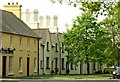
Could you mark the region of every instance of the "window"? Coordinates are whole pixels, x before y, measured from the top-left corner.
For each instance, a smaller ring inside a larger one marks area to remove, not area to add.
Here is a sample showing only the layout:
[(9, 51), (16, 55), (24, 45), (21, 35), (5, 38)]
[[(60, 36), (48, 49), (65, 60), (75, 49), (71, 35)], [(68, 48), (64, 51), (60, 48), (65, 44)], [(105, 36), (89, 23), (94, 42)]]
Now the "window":
[(19, 72), (22, 72), (22, 57), (20, 57), (19, 60)]
[(64, 58), (62, 58), (62, 69), (64, 69)]
[(73, 63), (71, 63), (71, 70), (73, 70)]
[(54, 51), (58, 52), (58, 48), (56, 47), (58, 47), (56, 42), (55, 47), (56, 50)]
[(2, 47), (2, 40), (0, 36), (0, 50)]
[(62, 53), (64, 53), (64, 44), (62, 42)]
[(9, 56), (9, 73), (13, 73), (13, 56)]
[(29, 51), (29, 37), (27, 40), (27, 47)]
[(47, 42), (47, 51), (49, 51), (49, 42)]
[(58, 60), (58, 58), (55, 58), (55, 68), (57, 68)]
[(37, 50), (36, 46), (37, 48), (36, 40), (34, 40), (34, 48), (35, 52)]
[(95, 67), (95, 62), (93, 62), (93, 70), (95, 70), (96, 66)]
[(34, 58), (34, 72), (38, 71), (36, 70), (37, 68), (37, 64), (36, 66), (37, 62), (36, 60), (38, 59)]
[(12, 48), (12, 36), (10, 36), (10, 48)]
[(77, 64), (75, 64), (75, 70), (77, 70)]
[(41, 69), (43, 69), (43, 63), (41, 59), (40, 64)]
[(20, 43), (19, 46), (20, 44), (20, 49), (22, 49), (22, 38), (20, 36)]
[(50, 68), (49, 67), (49, 57), (46, 57), (46, 69)]

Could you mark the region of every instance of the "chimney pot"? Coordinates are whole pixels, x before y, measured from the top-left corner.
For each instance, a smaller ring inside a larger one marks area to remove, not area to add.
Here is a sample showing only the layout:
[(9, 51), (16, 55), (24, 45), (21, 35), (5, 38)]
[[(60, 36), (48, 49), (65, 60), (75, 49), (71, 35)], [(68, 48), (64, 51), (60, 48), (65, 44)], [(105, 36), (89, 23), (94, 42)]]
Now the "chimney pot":
[(14, 5), (14, 2), (11, 4)]
[(16, 5), (18, 5), (18, 2), (16, 2)]
[(10, 2), (8, 2), (8, 5), (10, 5)]

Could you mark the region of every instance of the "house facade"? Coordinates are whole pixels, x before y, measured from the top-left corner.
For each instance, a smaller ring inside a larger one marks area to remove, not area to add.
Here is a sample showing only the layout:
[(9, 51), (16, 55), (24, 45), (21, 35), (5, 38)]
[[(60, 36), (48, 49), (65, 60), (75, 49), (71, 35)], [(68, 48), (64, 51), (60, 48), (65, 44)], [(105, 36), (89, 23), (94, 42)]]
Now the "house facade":
[(29, 75), (38, 74), (38, 54), (39, 56), (38, 49), (38, 40), (39, 38), (26, 24), (12, 13), (7, 11), (1, 10), (0, 9), (1, 14), (0, 31), (0, 63), (0, 77), (20, 77)]
[[(65, 46), (63, 42), (63, 37), (62, 33), (59, 33), (57, 27), (58, 20), (58, 16), (52, 16), (46, 15), (48, 16), (43, 16), (39, 15), (39, 11), (36, 9), (32, 11), (31, 12), (28, 8), (25, 12), (21, 11), (21, 7), (23, 7), (17, 3), (8, 3), (8, 4), (4, 6), (4, 9), (8, 11), (13, 12), (17, 17), (14, 17), (21, 23), (18, 25), (16, 24), (18, 23), (11, 20), (13, 17), (9, 14), (6, 15), (8, 19), (6, 19), (7, 22), (6, 22), (2, 25), (0, 26), (3, 27), (4, 27), (4, 24), (6, 24), (7, 25), (5, 29), (4, 28), (2, 28), (1, 33), (0, 41), (1, 49), (2, 49), (4, 50), (8, 49), (12, 42), (12, 54), (10, 53), (3, 53), (3, 51), (1, 50), (0, 61), (2, 67), (0, 67), (0, 73), (1, 77), (4, 76), (13, 76), (17, 77), (22, 76), (37, 74), (87, 74), (87, 63), (84, 61), (76, 63), (78, 64), (70, 63), (67, 60), (66, 54), (67, 56), (68, 54), (65, 50)], [(93, 74), (96, 69), (96, 71), (100, 70), (100, 66), (96, 61), (95, 63), (91, 62), (90, 63), (90, 74)], [(9, 74), (9, 70), (14, 70), (10, 73)], [(8, 27), (12, 25), (13, 29)], [(29, 31), (26, 28), (30, 27)], [(23, 21), (26, 23), (27, 24), (23, 24)], [(11, 24), (7, 24), (8, 21)], [(30, 31), (32, 28), (34, 30), (32, 31)], [(38, 39), (38, 37), (41, 37), (41, 39)], [(10, 63), (9, 65), (9, 62), (13, 62), (12, 64)], [(15, 31), (11, 33), (10, 31)], [(24, 33), (28, 33), (29, 34), (24, 34)], [(22, 21), (20, 19), (24, 20)], [(21, 44), (22, 46), (22, 47), (20, 46)], [(25, 26), (20, 26), (23, 25)], [(14, 27), (19, 27), (17, 28)], [(20, 18), (19, 20), (18, 19), (19, 18)]]
[(41, 39), (39, 41), (39, 54), (40, 52), (39, 59), (39, 74), (51, 74), (52, 66), (51, 60), (52, 62), (51, 56), (52, 58), (51, 53), (51, 38), (49, 29), (45, 28), (44, 29), (42, 28), (40, 29), (33, 29), (33, 31), (37, 34), (41, 36)]

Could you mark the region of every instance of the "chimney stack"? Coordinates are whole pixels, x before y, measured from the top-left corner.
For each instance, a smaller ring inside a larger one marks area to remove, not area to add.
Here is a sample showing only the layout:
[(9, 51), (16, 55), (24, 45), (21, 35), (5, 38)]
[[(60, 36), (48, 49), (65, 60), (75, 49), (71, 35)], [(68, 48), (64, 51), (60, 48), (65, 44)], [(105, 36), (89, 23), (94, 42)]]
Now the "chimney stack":
[(11, 12), (17, 16), (17, 17), (21, 19), (21, 9), (22, 5), (18, 4), (18, 2), (14, 3), (13, 1), (11, 4), (9, 1), (7, 5), (4, 5), (4, 10)]

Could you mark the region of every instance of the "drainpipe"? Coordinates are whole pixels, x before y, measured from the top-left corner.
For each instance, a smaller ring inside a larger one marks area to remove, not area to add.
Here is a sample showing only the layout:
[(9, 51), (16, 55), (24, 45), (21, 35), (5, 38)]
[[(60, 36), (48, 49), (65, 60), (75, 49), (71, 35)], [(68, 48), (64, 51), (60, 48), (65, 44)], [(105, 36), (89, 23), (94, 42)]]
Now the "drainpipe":
[(44, 70), (44, 49), (45, 45), (43, 43), (42, 47), (43, 45), (43, 75), (45, 75)]
[(39, 74), (39, 54), (40, 56), (39, 51), (39, 38), (38, 41), (38, 76)]

